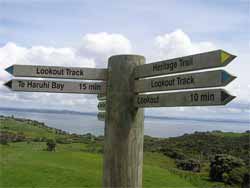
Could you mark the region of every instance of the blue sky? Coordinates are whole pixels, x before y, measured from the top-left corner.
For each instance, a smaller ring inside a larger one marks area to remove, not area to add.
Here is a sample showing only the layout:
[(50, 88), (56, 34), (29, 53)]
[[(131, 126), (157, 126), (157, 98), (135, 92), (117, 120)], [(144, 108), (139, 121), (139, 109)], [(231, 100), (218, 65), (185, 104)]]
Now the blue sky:
[[(227, 41), (246, 44), (249, 39), (249, 27), (246, 26), (249, 24), (249, 9), (248, 0), (224, 0), (216, 1), (180, 0), (176, 1), (168, 0), (161, 0), (155, 1), (151, 0), (123, 1), (116, 0), (112, 1), (80, 0), (64, 1), (66, 0), (1, 0), (0, 9), (1, 15), (0, 20), (1, 26), (6, 32), (2, 31), (0, 42), (3, 44), (11, 40), (19, 44), (28, 46), (37, 45), (55, 45), (60, 47), (63, 45), (77, 45), (80, 37), (86, 33), (92, 33), (104, 31), (110, 33), (121, 33), (139, 45), (150, 40), (156, 35), (171, 32), (177, 28), (181, 29), (195, 40), (212, 40), (221, 42)], [(141, 48), (146, 48), (143, 44)]]
[[(107, 57), (116, 53), (136, 53), (146, 56), (148, 62), (181, 55), (221, 48), (226, 50), (238, 56), (232, 64), (228, 66), (227, 70), (238, 76), (237, 80), (227, 88), (238, 97), (234, 102), (228, 106), (223, 108), (185, 109), (179, 108), (152, 110), (148, 110), (148, 114), (169, 114), (173, 116), (178, 116), (179, 112), (184, 110), (188, 114), (197, 115), (197, 112), (212, 115), (217, 113), (221, 117), (226, 115), (240, 117), (249, 115), (249, 97), (250, 82), (247, 78), (249, 73), (249, 42), (250, 25), (249, 0), (213, 0), (209, 1), (193, 0), (128, 0), (124, 1), (116, 0), (109, 1), (83, 0), (0, 0), (0, 83), (12, 78), (2, 71), (8, 65), (16, 63), (45, 64), (53, 64), (60, 65), (60, 61), (64, 60), (61, 65), (79, 65), (79, 62), (85, 62), (84, 65), (105, 67)], [(0, 87), (1, 106), (22, 107), (37, 107), (37, 98), (41, 97), (45, 98), (40, 104), (40, 108), (60, 108), (85, 111), (95, 111), (96, 100), (90, 96), (72, 96), (72, 100), (65, 102), (65, 97), (59, 94), (13, 94), (5, 88)], [(165, 42), (161, 45), (157, 40), (160, 36)], [(105, 42), (99, 43), (101, 38)], [(55, 104), (51, 98), (57, 101)]]

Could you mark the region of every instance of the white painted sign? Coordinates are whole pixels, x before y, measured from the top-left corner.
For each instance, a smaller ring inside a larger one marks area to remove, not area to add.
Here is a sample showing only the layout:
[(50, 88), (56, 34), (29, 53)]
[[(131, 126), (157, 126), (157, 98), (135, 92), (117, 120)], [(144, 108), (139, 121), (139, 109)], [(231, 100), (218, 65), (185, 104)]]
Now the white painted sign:
[(107, 78), (107, 69), (88, 68), (72, 67), (66, 67), (48, 66), (44, 66), (24, 65), (12, 65), (6, 69), (6, 71), (14, 76), (19, 77), (30, 77), (49, 78), (53, 78), (70, 79), (91, 80), (106, 80)]
[(88, 94), (94, 94), (105, 93), (106, 91), (106, 82), (80, 82), (66, 81), (46, 80), (32, 80), (18, 79), (14, 79), (4, 84), (9, 88), (14, 91), (35, 92), (40, 92), (61, 93), (69, 93)]
[(97, 116), (98, 120), (103, 121), (105, 121), (106, 113), (107, 112), (98, 112)]
[(103, 102), (99, 102), (98, 105), (98, 110), (103, 111), (107, 110), (106, 109), (106, 101), (101, 101)]
[(139, 80), (135, 80), (135, 87), (134, 91), (138, 93), (143, 92), (164, 91), (173, 90), (188, 89), (199, 88), (203, 88), (216, 87), (225, 86), (229, 83), (236, 78), (230, 74), (225, 71), (221, 70), (215, 70), (217, 71), (212, 71), (196, 73), (178, 75), (174, 76), (168, 76), (156, 78), (144, 79)]
[(222, 89), (211, 89), (209, 90), (197, 90), (181, 92), (176, 92), (160, 94), (149, 94), (137, 95), (134, 99), (134, 106), (137, 107), (167, 107), (188, 106), (205, 106), (224, 105), (226, 104), (235, 98), (236, 97), (232, 96)]
[(233, 55), (226, 52), (222, 50), (217, 50), (215, 51), (214, 51), (187, 56), (176, 58), (168, 60), (165, 60), (153, 63), (141, 65), (135, 68), (135, 78), (141, 78), (157, 76), (167, 74), (177, 73), (191, 71), (197, 70), (206, 69), (225, 66), (231, 62), (236, 56)]

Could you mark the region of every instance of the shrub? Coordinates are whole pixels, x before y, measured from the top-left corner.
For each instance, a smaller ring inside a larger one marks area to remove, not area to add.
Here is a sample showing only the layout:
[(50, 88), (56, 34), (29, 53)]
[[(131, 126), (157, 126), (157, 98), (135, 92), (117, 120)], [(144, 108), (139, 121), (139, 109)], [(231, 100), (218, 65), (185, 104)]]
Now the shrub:
[(242, 188), (249, 188), (250, 186), (250, 173), (248, 170), (248, 172), (244, 174), (242, 186)]
[(15, 135), (13, 138), (13, 142), (21, 142), (26, 140), (26, 139), (25, 135), (21, 132), (20, 132), (16, 134)]
[(55, 151), (56, 146), (56, 142), (54, 140), (50, 139), (48, 139), (47, 142), (47, 151)]
[(185, 156), (183, 152), (182, 154), (182, 151), (177, 149), (163, 148), (159, 151), (161, 152), (165, 155), (172, 158), (181, 160), (185, 159)]
[(242, 167), (237, 168), (231, 169), (233, 170), (229, 172), (227, 181), (225, 181), (226, 183), (231, 184), (242, 184), (244, 179), (244, 177), (247, 171), (246, 168)]
[(189, 160), (176, 160), (176, 163), (177, 167), (183, 170), (191, 171), (196, 172), (200, 172), (201, 168), (201, 166), (200, 161), (192, 159), (187, 159)]
[(245, 173), (246, 173), (246, 169), (244, 167), (245, 164), (244, 164), (243, 160), (240, 159), (230, 155), (220, 154), (216, 154), (218, 155), (215, 155), (214, 159), (211, 160), (210, 165), (210, 171), (209, 175), (212, 180), (215, 181), (221, 181), (230, 184), (238, 184), (243, 182), (243, 178)]
[(0, 140), (0, 144), (4, 145), (8, 145), (8, 141), (7, 137), (1, 137)]
[(32, 141), (35, 142), (40, 142), (42, 140), (38, 137), (34, 137), (36, 138), (32, 138)]

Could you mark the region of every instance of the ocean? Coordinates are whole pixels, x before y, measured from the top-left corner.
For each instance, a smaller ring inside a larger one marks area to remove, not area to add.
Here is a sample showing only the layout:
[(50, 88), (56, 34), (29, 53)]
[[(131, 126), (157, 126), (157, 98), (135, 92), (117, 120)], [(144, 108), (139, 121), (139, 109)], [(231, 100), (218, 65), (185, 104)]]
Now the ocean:
[[(194, 120), (163, 119), (145, 118), (144, 127), (144, 134), (155, 137), (171, 137), (180, 136), (186, 133), (192, 133), (196, 131), (211, 131), (218, 130), (226, 132), (244, 132), (250, 129), (249, 123), (243, 122), (221, 122)], [(44, 122), (47, 126), (60, 129), (72, 133), (83, 134), (90, 133), (98, 136), (104, 134), (104, 121), (99, 121), (95, 115), (83, 115), (67, 114), (45, 113), (14, 111), (8, 111), (0, 110), (0, 115), (10, 116), (14, 114), (14, 117), (24, 118), (36, 120), (40, 122)]]

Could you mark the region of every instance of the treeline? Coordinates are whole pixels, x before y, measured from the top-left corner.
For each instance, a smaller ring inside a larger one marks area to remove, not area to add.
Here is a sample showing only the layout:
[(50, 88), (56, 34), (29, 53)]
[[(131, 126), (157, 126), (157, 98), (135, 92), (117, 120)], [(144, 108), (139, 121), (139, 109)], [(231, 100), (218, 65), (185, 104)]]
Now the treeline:
[(210, 160), (217, 154), (228, 154), (242, 159), (245, 163), (249, 165), (250, 157), (250, 134), (249, 130), (244, 133), (232, 133), (230, 134), (219, 131), (214, 131), (212, 132), (196, 132), (192, 134), (185, 134), (182, 136), (170, 138), (163, 139), (150, 137), (151, 136), (145, 136), (144, 141), (144, 151), (159, 152), (164, 154), (172, 158), (179, 159), (187, 159), (191, 158), (196, 159), (202, 161)]
[(160, 138), (155, 138), (148, 136), (144, 136), (144, 151), (155, 152), (161, 153), (175, 160), (177, 168), (184, 170), (195, 172), (201, 172), (205, 166), (209, 174), (210, 180), (222, 182), (232, 186), (248, 188), (250, 187), (250, 171), (249, 173), (250, 165), (250, 134), (249, 130), (244, 133), (224, 133), (220, 131), (214, 131), (212, 132), (196, 132), (192, 134), (185, 134), (179, 137), (169, 138), (164, 139)]

